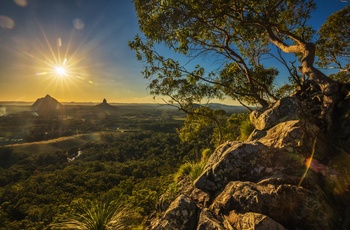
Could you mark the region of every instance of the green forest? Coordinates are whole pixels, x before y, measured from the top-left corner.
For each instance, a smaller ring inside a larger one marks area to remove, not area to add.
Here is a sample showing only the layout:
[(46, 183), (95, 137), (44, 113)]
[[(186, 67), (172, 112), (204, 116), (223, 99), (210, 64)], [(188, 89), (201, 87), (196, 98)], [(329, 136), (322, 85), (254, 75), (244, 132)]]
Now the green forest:
[[(69, 229), (69, 221), (79, 219), (91, 210), (107, 211), (109, 207), (117, 207), (119, 229), (142, 229), (148, 217), (153, 211), (160, 196), (165, 192), (176, 193), (176, 181), (182, 172), (178, 172), (181, 165), (193, 165), (201, 160), (201, 152), (211, 153), (217, 143), (216, 127), (214, 123), (209, 120), (197, 118), (196, 122), (188, 115), (184, 120), (170, 114), (166, 120), (157, 118), (159, 113), (155, 113), (152, 120), (142, 119), (135, 109), (135, 116), (124, 122), (125, 126), (139, 131), (135, 132), (102, 133), (99, 141), (84, 141), (78, 146), (75, 141), (65, 142), (66, 149), (59, 151), (53, 151), (42, 144), (38, 145), (43, 149), (38, 148), (0, 147), (0, 154), (0, 221), (0, 229)], [(240, 137), (239, 125), (246, 123), (247, 113), (236, 113), (226, 115), (225, 111), (221, 111), (221, 120), (230, 125), (226, 127), (237, 132), (232, 132), (224, 139)], [(108, 120), (118, 119), (109, 115), (101, 124)], [(10, 117), (2, 117), (8, 121)]]

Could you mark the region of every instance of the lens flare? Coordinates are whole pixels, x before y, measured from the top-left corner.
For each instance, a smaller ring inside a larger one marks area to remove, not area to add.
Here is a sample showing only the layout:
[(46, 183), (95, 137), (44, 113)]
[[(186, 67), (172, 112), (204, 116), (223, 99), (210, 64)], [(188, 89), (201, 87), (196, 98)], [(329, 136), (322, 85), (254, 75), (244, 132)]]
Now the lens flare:
[(298, 187), (300, 187), (307, 174), (309, 169), (310, 169), (313, 159), (315, 153), (316, 145), (316, 138), (315, 138), (313, 143), (312, 152), (310, 158), (306, 159), (306, 162), (305, 163), (306, 169), (299, 182)]
[(78, 18), (73, 20), (73, 25), (75, 29), (80, 30), (84, 29), (85, 26), (84, 21)]
[[(96, 48), (95, 43), (89, 43), (85, 34), (81, 33), (77, 30), (63, 31), (57, 29), (56, 33), (51, 33), (50, 27), (46, 28), (46, 25), (42, 25), (38, 23), (32, 33), (27, 36), (32, 38), (24, 40), (16, 40), (18, 46), (14, 47), (9, 47), (14, 54), (23, 56), (23, 61), (17, 64), (19, 68), (27, 71), (23, 73), (35, 77), (35, 88), (42, 91), (47, 94), (61, 95), (65, 97), (73, 95), (88, 95), (87, 91), (97, 85), (93, 81), (96, 76), (96, 68), (97, 64), (93, 62), (92, 51)], [(0, 15), (0, 30), (14, 28), (14, 21), (8, 17)], [(78, 29), (82, 29), (83, 25), (83, 21), (76, 21)]]
[(28, 4), (27, 0), (14, 0), (15, 4), (16, 4), (21, 7), (25, 7), (29, 5)]
[(0, 15), (0, 27), (1, 27), (5, 29), (13, 29), (15, 25), (15, 23), (12, 19), (7, 16)]

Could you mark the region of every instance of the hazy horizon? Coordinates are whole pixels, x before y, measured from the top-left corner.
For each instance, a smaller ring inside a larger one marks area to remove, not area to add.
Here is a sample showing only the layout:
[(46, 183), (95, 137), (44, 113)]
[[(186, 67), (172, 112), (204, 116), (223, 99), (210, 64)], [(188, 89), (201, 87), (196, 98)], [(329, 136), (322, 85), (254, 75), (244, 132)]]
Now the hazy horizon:
[[(155, 102), (157, 101), (151, 102), (118, 102), (110, 101), (107, 99), (106, 99), (108, 104), (141, 104), (160, 105), (168, 105), (170, 104)], [(100, 101), (61, 101), (57, 100), (59, 103), (64, 104), (98, 104), (102, 103), (103, 99)], [(27, 104), (31, 103), (35, 103), (36, 100), (32, 101), (24, 101), (6, 100), (2, 100), (4, 101), (0, 101), (0, 106), (2, 106), (2, 103), (9, 103), (7, 104), (14, 103), (27, 103)], [(222, 102), (213, 102), (215, 101), (208, 103), (210, 104), (217, 104), (225, 106), (230, 106), (235, 107), (233, 106), (243, 107), (242, 105), (238, 104), (229, 104)]]

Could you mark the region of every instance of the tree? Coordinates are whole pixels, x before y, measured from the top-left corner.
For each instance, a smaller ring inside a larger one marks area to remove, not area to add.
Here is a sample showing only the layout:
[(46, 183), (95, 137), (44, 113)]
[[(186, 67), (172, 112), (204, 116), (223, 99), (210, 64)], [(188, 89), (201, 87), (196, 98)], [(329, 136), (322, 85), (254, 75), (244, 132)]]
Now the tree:
[[(307, 23), (312, 11), (317, 7), (313, 0), (269, 0), (261, 1), (249, 0), (227, 1), (223, 0), (211, 1), (207, 0), (199, 1), (188, 0), (184, 1), (170, 0), (134, 0), (141, 30), (145, 34), (147, 41), (143, 43), (138, 35), (130, 45), (136, 51), (139, 59), (145, 58), (148, 64), (144, 72), (146, 78), (156, 75), (150, 84), (151, 91), (156, 95), (167, 95), (174, 101), (191, 103), (194, 99), (213, 98), (222, 98), (227, 94), (219, 89), (223, 87), (227, 90), (231, 90), (231, 97), (240, 100), (247, 96), (258, 101), (262, 107), (267, 107), (268, 103), (259, 92), (263, 89), (269, 96), (268, 84), (262, 84), (257, 79), (255, 74), (257, 67), (261, 66), (260, 62), (262, 55), (268, 53), (272, 44), (285, 53), (292, 53), (297, 56), (300, 64), (298, 71), (319, 85), (323, 93), (323, 110), (321, 116), (328, 122), (328, 131), (332, 130), (332, 115), (335, 105), (346, 95), (345, 88), (341, 84), (332, 80), (314, 66), (314, 62), (316, 57), (315, 30)], [(206, 74), (203, 68), (199, 66), (193, 71), (189, 71), (172, 59), (165, 58), (157, 53), (154, 49), (154, 43), (162, 43), (176, 52), (197, 57), (206, 54), (215, 55), (223, 57), (224, 66), (235, 66), (240, 73), (236, 72), (231, 77), (246, 78), (244, 85), (251, 95), (245, 95), (237, 89), (223, 83), (220, 78), (212, 72)], [(341, 18), (341, 14), (336, 14), (334, 18)], [(348, 42), (343, 46), (348, 49)], [(340, 32), (342, 36), (348, 34)], [(180, 95), (173, 99), (173, 95)], [(333, 25), (328, 22), (324, 25)]]
[(188, 113), (185, 120), (183, 127), (178, 130), (181, 141), (185, 142), (194, 143), (198, 143), (201, 148), (211, 148), (220, 144), (225, 140), (225, 130), (227, 119), (225, 111), (221, 110), (213, 110), (208, 107), (201, 106), (195, 109), (193, 113)]
[(248, 113), (233, 113), (229, 118), (224, 110), (213, 110), (207, 107), (202, 106), (196, 109), (194, 114), (187, 114), (186, 118), (182, 127), (178, 130), (179, 136), (182, 142), (187, 142), (199, 147), (201, 148), (196, 150), (198, 154), (201, 149), (212, 149), (217, 147), (225, 141), (234, 140), (244, 139), (242, 135), (241, 128), (243, 123), (249, 121)]
[[(272, 82), (257, 80), (256, 76), (263, 66), (259, 60), (268, 50), (266, 37), (253, 34), (247, 30), (242, 29), (247, 25), (239, 25), (222, 14), (221, 9), (226, 7), (223, 2), (218, 2), (213, 5), (207, 1), (203, 6), (201, 2), (180, 3), (176, 1), (135, 1), (141, 29), (149, 39), (144, 43), (138, 35), (130, 44), (131, 48), (136, 50), (138, 59), (145, 59), (148, 64), (144, 72), (145, 78), (158, 77), (152, 80), (149, 86), (154, 95), (168, 95), (172, 101), (189, 103), (200, 99), (220, 98), (228, 96), (241, 102), (251, 103), (251, 100), (245, 101), (245, 99), (250, 98), (266, 108), (269, 104), (266, 94), (272, 99), (277, 99), (270, 91)], [(179, 53), (190, 55), (194, 58), (204, 55), (218, 55), (223, 57), (223, 66), (228, 65), (235, 68), (236, 75), (231, 76), (240, 80), (244, 88), (232, 88), (232, 85), (222, 81), (219, 70), (206, 72), (203, 67), (197, 65), (193, 71), (188, 70), (178, 62), (170, 58), (165, 58), (154, 50), (154, 44), (158, 42), (163, 42), (170, 48)], [(182, 98), (172, 96), (181, 94)], [(241, 33), (234, 33), (234, 30), (241, 31)]]
[(319, 64), (322, 66), (329, 66), (330, 64), (334, 64), (343, 71), (349, 71), (350, 67), (350, 11), (350, 7), (348, 6), (343, 9), (333, 14), (329, 17), (324, 25), (323, 24), (318, 33), (320, 37), (317, 43), (317, 54), (319, 58)]

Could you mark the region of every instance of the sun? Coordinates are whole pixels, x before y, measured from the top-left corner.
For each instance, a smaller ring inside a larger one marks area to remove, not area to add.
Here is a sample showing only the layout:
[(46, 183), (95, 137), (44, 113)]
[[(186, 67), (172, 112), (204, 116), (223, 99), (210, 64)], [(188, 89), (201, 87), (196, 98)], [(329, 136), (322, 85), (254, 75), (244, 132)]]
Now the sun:
[(54, 70), (57, 75), (62, 77), (67, 76), (67, 71), (65, 67), (59, 66), (54, 66)]
[(42, 38), (38, 40), (38, 44), (40, 47), (35, 55), (27, 52), (27, 55), (35, 60), (35, 75), (42, 79), (45, 85), (45, 90), (66, 92), (71, 92), (76, 89), (80, 89), (81, 84), (87, 85), (93, 84), (93, 81), (86, 78), (90, 75), (88, 71), (92, 66), (85, 64), (87, 63), (86, 59), (89, 53), (84, 49), (79, 49), (75, 47), (81, 47), (81, 44), (75, 42), (73, 34), (67, 39), (67, 42), (63, 42), (61, 37), (56, 38), (53, 40), (49, 40), (44, 30), (41, 29), (42, 34)]

